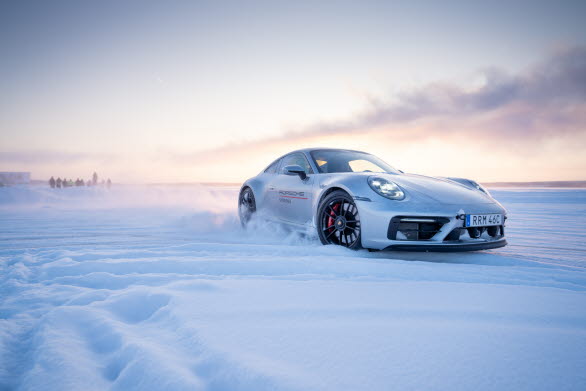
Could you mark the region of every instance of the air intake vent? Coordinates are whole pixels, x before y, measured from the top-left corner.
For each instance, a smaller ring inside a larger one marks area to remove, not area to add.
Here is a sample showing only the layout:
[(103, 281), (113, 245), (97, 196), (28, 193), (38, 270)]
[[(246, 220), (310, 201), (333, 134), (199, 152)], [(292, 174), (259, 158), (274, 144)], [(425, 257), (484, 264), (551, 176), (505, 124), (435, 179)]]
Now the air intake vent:
[(406, 240), (410, 241), (429, 240), (439, 232), (444, 224), (449, 223), (449, 218), (445, 217), (432, 217), (410, 216), (394, 216), (389, 225), (387, 237), (392, 240)]

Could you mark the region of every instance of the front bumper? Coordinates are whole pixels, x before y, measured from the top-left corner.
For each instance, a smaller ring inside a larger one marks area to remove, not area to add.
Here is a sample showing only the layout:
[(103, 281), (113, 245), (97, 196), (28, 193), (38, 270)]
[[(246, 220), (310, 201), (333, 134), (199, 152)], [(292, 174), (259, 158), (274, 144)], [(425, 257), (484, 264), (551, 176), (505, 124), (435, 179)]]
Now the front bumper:
[[(356, 204), (359, 210), (361, 225), (361, 240), (363, 248), (381, 250), (416, 251), (470, 251), (492, 249), (507, 246), (503, 227), (500, 236), (492, 237), (485, 235), (477, 239), (465, 237), (461, 240), (450, 240), (449, 233), (456, 229), (464, 228), (464, 221), (456, 216), (464, 214), (488, 214), (497, 213), (506, 214), (506, 210), (498, 203), (459, 204), (455, 205), (447, 204), (394, 201), (389, 200), (377, 201), (368, 201), (356, 200)], [(435, 217), (443, 222), (441, 228), (431, 237), (427, 237), (423, 240), (405, 240), (406, 237), (392, 236), (390, 224), (392, 219), (398, 216), (404, 216), (428, 218)]]
[(503, 238), (497, 240), (487, 241), (469, 242), (463, 241), (459, 243), (426, 244), (420, 244), (412, 243), (414, 244), (403, 243), (393, 244), (383, 249), (386, 251), (407, 251), (430, 252), (455, 252), (474, 251), (491, 249), (503, 247), (507, 245), (507, 240)]

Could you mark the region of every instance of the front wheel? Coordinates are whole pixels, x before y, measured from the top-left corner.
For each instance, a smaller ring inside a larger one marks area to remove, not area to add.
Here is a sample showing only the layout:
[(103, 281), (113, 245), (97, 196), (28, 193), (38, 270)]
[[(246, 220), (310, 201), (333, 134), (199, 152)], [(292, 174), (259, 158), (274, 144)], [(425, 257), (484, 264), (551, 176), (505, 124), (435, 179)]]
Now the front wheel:
[(343, 191), (334, 191), (325, 198), (320, 204), (318, 208), (317, 225), (318, 234), (322, 243), (339, 245), (353, 249), (358, 249), (361, 245), (361, 225), (358, 210), (351, 196)]

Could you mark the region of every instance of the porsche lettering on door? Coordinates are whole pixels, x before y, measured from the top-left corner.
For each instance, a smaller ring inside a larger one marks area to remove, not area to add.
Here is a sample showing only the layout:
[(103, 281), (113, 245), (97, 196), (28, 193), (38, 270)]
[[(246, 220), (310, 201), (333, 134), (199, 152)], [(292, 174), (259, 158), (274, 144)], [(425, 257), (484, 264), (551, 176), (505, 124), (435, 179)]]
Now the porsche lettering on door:
[(305, 192), (290, 191), (284, 190), (279, 190), (279, 197), (282, 198), (287, 198), (300, 199), (304, 200), (309, 199), (305, 196)]

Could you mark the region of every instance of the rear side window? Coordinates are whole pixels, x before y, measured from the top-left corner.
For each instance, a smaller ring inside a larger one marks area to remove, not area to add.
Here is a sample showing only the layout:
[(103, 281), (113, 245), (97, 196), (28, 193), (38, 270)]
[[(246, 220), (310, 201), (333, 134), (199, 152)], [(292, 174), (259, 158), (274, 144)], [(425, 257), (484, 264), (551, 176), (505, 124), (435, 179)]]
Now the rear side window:
[(276, 174), (279, 165), (280, 159), (278, 159), (269, 166), (264, 172), (267, 173), (272, 174)]

